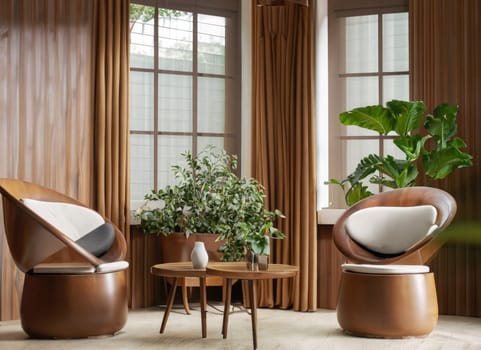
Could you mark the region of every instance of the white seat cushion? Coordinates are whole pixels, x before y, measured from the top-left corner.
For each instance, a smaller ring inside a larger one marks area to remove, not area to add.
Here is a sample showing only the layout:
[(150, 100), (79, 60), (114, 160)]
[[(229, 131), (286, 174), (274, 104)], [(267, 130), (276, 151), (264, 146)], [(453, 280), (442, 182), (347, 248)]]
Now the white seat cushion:
[(105, 223), (105, 221), (102, 216), (95, 211), (89, 208), (69, 203), (42, 201), (25, 198), (21, 200), (25, 205), (46, 221), (68, 237), (75, 241), (81, 238), (101, 225)]
[(430, 205), (419, 205), (421, 206), (397, 207), (379, 206), (362, 209), (354, 213), (346, 220), (345, 225), (347, 232), (353, 240), (365, 247), (374, 252), (385, 254), (399, 254), (407, 250), (415, 244), (433, 232), (438, 227), (435, 223), (437, 214), (436, 208)]
[(101, 264), (97, 266), (96, 271), (98, 273), (106, 273), (124, 270), (128, 268), (130, 264), (126, 261), (120, 260), (122, 261), (117, 261), (105, 263)]
[(407, 274), (428, 273), (430, 270), (428, 266), (424, 265), (386, 265), (364, 264), (342, 264), (341, 266), (343, 271), (347, 271), (360, 273), (373, 274)]

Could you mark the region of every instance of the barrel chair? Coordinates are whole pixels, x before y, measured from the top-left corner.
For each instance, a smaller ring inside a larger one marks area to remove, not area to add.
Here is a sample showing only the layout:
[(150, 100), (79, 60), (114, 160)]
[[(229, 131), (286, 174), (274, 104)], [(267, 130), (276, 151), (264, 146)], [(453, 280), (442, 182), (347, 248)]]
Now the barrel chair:
[(446, 192), (435, 188), (419, 186), (392, 190), (369, 197), (359, 202), (347, 210), (334, 225), (333, 238), (336, 246), (347, 259), (347, 263), (343, 264), (337, 309), (337, 318), (340, 326), (347, 333), (360, 336), (388, 338), (399, 338), (411, 336), (421, 336), (431, 333), (438, 321), (438, 306), (434, 275), (427, 264), (444, 242), (439, 233), (449, 225), (455, 215), (457, 207), (454, 198)]
[(114, 334), (124, 326), (127, 319), (127, 295), (126, 272), (129, 264), (124, 260), (126, 253), (126, 242), (123, 234), (107, 219), (76, 200), (47, 188), (15, 179), (0, 179), (0, 192), (3, 198), (3, 211), (6, 237), (10, 252), (18, 269), (25, 273), (25, 277), (20, 306), (20, 316), (22, 328), (31, 338), (78, 338)]

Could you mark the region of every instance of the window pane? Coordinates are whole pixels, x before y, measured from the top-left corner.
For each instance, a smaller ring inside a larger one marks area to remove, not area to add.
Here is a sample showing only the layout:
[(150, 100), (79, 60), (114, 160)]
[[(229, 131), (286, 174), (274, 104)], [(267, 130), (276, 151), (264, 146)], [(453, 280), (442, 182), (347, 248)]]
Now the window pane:
[(193, 43), (193, 17), (192, 13), (178, 11), (165, 9), (159, 9), (159, 69), (183, 71), (192, 71)]
[(206, 78), (198, 77), (198, 128), (199, 132), (214, 132), (223, 133), (225, 129), (225, 79), (219, 78)]
[(153, 18), (154, 8), (152, 7), (131, 4), (130, 28), (132, 28), (130, 34), (130, 67), (153, 68), (154, 66), (154, 22)]
[(378, 15), (371, 15), (369, 16), (363, 16), (349, 17), (345, 19), (346, 51), (346, 64), (345, 73), (353, 73), (378, 72)]
[(358, 107), (369, 105), (374, 105), (379, 103), (379, 96), (378, 77), (347, 77), (346, 80), (346, 103), (345, 101), (346, 110), (349, 110)]
[(197, 140), (197, 149), (200, 151), (206, 148), (206, 146), (211, 145), (215, 146), (216, 148), (221, 150), (225, 149), (224, 144), (224, 137), (216, 137), (210, 136), (208, 137), (198, 137)]
[(172, 165), (179, 164), (183, 164), (183, 159), (180, 153), (184, 153), (187, 150), (192, 151), (192, 139), (188, 136), (171, 136), (163, 135), (158, 137), (158, 184), (159, 188), (162, 188), (169, 184), (173, 184), (175, 180), (171, 169)]
[(392, 14), (387, 14), (383, 15), (383, 69), (385, 72), (400, 71), (409, 71), (409, 44), (408, 13), (394, 13)]
[(143, 200), (145, 194), (153, 189), (154, 185), (154, 172), (152, 158), (153, 160), (153, 135), (141, 135), (131, 134), (130, 137), (130, 194), (132, 201)]
[(165, 131), (192, 132), (192, 77), (188, 76), (168, 74), (159, 74), (159, 78), (158, 83), (159, 87), (158, 106), (158, 115), (159, 131)]
[(223, 17), (203, 15), (198, 15), (198, 70), (200, 73), (225, 74), (225, 43), (226, 23), (226, 19)]
[(154, 120), (153, 115), (154, 106), (153, 87), (153, 75), (150, 73), (131, 71), (130, 74), (130, 130), (147, 131), (153, 129)]
[[(348, 77), (346, 80), (346, 110), (350, 110), (359, 107), (378, 104), (378, 77)], [(357, 136), (361, 136), (378, 135), (378, 132), (372, 131), (355, 126), (350, 126), (346, 127), (346, 131), (345, 135), (350, 136), (356, 135)]]
[(402, 100), (409, 100), (409, 75), (396, 75), (394, 76), (385, 76), (383, 79), (383, 104), (385, 105), (387, 101), (395, 99)]

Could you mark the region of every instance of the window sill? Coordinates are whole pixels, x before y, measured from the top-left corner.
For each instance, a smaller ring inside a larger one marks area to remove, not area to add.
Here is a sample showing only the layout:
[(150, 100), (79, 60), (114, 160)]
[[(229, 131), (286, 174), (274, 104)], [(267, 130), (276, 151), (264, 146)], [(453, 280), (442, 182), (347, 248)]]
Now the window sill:
[(327, 208), (323, 208), (319, 210), (318, 210), (317, 214), (318, 222), (319, 225), (334, 225), (336, 222), (341, 216), (345, 211), (347, 209), (337, 209)]

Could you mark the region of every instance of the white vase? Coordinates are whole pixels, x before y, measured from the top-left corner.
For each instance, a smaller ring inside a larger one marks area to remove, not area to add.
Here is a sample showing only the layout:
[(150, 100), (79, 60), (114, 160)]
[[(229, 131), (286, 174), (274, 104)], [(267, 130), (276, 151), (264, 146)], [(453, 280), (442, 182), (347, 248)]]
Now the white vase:
[(191, 257), (193, 268), (199, 269), (203, 269), (207, 266), (209, 257), (205, 247), (204, 242), (195, 242), (195, 244), (191, 254)]

